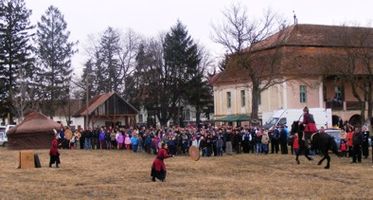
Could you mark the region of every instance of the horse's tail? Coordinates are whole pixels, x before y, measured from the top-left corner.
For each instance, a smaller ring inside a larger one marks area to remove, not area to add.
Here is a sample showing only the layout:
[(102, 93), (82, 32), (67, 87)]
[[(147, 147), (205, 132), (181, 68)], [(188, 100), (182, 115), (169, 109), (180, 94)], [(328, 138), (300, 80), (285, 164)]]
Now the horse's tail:
[(329, 144), (331, 144), (331, 146), (330, 146), (332, 151), (334, 151), (332, 152), (338, 156), (340, 156), (340, 153), (339, 153), (337, 144), (333, 137), (329, 137)]

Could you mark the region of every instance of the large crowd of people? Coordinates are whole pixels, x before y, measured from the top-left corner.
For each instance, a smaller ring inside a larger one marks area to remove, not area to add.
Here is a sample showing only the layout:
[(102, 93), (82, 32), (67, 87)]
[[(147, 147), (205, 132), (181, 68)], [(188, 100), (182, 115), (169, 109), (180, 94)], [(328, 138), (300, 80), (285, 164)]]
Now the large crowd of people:
[[(189, 147), (193, 145), (199, 148), (203, 157), (218, 156), (245, 153), (263, 154), (274, 153), (288, 154), (288, 148), (292, 155), (299, 147), (298, 134), (294, 133), (286, 126), (279, 126), (271, 131), (267, 131), (259, 126), (247, 126), (241, 127), (221, 126), (217, 127), (211, 126), (206, 126), (198, 129), (193, 127), (185, 128), (174, 127), (158, 128), (124, 128), (102, 127), (91, 129), (83, 130), (79, 128), (75, 131), (72, 131), (68, 128), (61, 128), (57, 136), (60, 148), (71, 149), (84, 149), (88, 150), (101, 149), (106, 149), (129, 150), (135, 152), (145, 152), (151, 154), (156, 154), (161, 148), (161, 143), (168, 144), (168, 153), (171, 155), (187, 155)], [(345, 156), (351, 157), (353, 162), (361, 162), (362, 158), (368, 158), (369, 154), (369, 132), (367, 127), (355, 128), (346, 123), (339, 128), (343, 129), (340, 139), (339, 151)]]

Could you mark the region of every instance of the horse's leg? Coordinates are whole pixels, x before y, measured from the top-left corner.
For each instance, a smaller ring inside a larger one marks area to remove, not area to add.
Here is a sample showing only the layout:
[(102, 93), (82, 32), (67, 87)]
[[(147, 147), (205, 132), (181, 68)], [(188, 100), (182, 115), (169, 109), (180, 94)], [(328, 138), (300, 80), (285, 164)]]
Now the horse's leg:
[(327, 154), (325, 156), (327, 160), (327, 166), (326, 164), (325, 169), (329, 169), (330, 167), (330, 157), (328, 153), (329, 152), (324, 153)]
[(322, 159), (318, 162), (318, 165), (321, 165), (322, 163), (326, 158), (325, 154)]
[(309, 161), (314, 160), (310, 157), (309, 156), (309, 148), (305, 146), (304, 149), (305, 147), (304, 154), (305, 156)]

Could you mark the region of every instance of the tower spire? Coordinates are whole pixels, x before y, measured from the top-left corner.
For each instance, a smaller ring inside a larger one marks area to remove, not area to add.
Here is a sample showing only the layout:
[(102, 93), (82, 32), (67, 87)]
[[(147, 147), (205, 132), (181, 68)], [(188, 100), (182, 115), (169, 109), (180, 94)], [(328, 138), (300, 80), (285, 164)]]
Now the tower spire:
[(294, 25), (298, 24), (298, 20), (294, 10), (293, 9), (293, 13)]

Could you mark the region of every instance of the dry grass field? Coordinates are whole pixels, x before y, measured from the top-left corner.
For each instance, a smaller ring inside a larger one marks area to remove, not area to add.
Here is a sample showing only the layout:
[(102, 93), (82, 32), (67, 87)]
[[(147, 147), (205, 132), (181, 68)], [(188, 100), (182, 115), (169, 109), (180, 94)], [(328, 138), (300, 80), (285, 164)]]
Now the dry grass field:
[(339, 159), (333, 156), (330, 170), (326, 170), (321, 166), (316, 165), (317, 161), (308, 162), (305, 158), (301, 157), (301, 165), (296, 165), (293, 156), (243, 154), (231, 156), (203, 158), (196, 162), (183, 156), (167, 159), (166, 163), (168, 171), (166, 182), (152, 182), (150, 178), (150, 169), (154, 156), (141, 153), (133, 153), (125, 151), (95, 151), (69, 150), (61, 151), (61, 168), (48, 168), (49, 155), (47, 150), (36, 151), (40, 157), (43, 167), (38, 169), (15, 169), (18, 165), (18, 151), (9, 151), (0, 147), (0, 199), (373, 199), (373, 169), (371, 161), (363, 160), (363, 164), (349, 164), (350, 160), (346, 158)]

